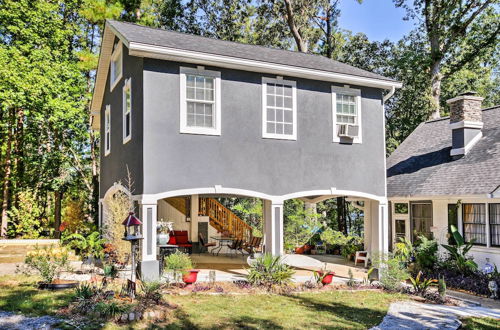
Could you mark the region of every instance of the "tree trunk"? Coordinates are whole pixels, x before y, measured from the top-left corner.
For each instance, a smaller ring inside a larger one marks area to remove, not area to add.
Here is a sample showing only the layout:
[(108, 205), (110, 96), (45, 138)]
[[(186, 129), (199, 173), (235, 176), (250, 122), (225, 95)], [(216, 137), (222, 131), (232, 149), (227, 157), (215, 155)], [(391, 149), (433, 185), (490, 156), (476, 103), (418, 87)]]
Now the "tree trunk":
[(60, 189), (54, 192), (54, 220), (55, 238), (59, 239), (61, 235), (60, 227), (61, 225), (61, 216), (62, 202), (63, 194), (62, 189)]
[(440, 59), (433, 62), (431, 69), (431, 92), (433, 104), (433, 109), (430, 115), (430, 119), (440, 119), (440, 101), (441, 87), (442, 75), (440, 71)]
[(307, 52), (307, 44), (301, 35), (299, 29), (296, 24), (295, 22), (293, 9), (292, 7), (291, 0), (284, 0), (285, 4), (286, 14), (287, 23), (289, 27), (293, 37), (297, 45), (298, 50), (301, 52)]
[(7, 234), (8, 218), (8, 210), (10, 198), (10, 186), (12, 166), (12, 158), (11, 160), (12, 150), (13, 128), (12, 129), (10, 119), (7, 127), (8, 130), (7, 135), (7, 140), (5, 156), (4, 168), (4, 172), (2, 192), (2, 203), (1, 220), (0, 237), (6, 238)]
[(332, 12), (333, 12), (331, 7), (327, 9), (326, 22), (326, 30), (327, 50), (327, 57), (331, 59), (332, 57)]
[(92, 178), (92, 191), (89, 192), (91, 200), (90, 205), (90, 215), (97, 226), (98, 224), (100, 214), (98, 214), (99, 210), (99, 181), (98, 156), (98, 152), (96, 146), (96, 140), (93, 130), (90, 133), (91, 156)]
[(346, 215), (345, 208), (345, 198), (343, 197), (337, 197), (337, 206), (338, 226), (338, 230), (346, 235), (347, 235)]

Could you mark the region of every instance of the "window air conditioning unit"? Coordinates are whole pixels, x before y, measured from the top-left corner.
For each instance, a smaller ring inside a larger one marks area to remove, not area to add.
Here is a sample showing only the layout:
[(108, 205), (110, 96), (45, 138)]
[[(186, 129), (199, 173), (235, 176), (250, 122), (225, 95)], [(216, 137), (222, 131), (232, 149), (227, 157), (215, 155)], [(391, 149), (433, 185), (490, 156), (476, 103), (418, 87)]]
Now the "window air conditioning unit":
[(345, 124), (340, 124), (338, 130), (338, 136), (341, 137), (351, 138), (352, 139), (358, 136), (359, 132), (359, 126), (355, 125)]

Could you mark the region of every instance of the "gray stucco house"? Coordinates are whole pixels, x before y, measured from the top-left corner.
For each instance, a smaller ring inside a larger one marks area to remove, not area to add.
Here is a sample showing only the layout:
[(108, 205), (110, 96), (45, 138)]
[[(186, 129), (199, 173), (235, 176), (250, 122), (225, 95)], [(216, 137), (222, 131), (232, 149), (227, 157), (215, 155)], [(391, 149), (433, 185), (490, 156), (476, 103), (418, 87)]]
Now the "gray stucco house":
[(473, 93), (464, 93), (448, 101), (451, 117), (425, 122), (419, 125), (388, 159), (388, 197), (390, 202), (391, 230), (391, 243), (396, 242), (400, 236), (413, 240), (421, 234), (437, 239), (439, 243), (447, 244), (450, 238), (449, 227), (454, 224), (463, 235), (466, 241), (475, 240), (475, 245), (471, 250), (471, 254), (479, 265), (484, 265), (487, 257), (493, 263), (500, 267), (500, 106), (485, 109), (481, 109), (482, 99)]
[(161, 220), (173, 221), (175, 229), (188, 230), (191, 241), (197, 242), (200, 231), (206, 236), (218, 231), (230, 231), (232, 235), (248, 239), (251, 234), (246, 226), (236, 220), (231, 212), (213, 203), (213, 196), (244, 196), (260, 198), (264, 201), (265, 234), (264, 249), (276, 255), (283, 254), (283, 201), (299, 197), (311, 203), (342, 195), (361, 202), (365, 210), (365, 244), (368, 251), (388, 250), (384, 114), (384, 102), (401, 84), (393, 80), (319, 56), (223, 41), (109, 20), (105, 27), (91, 108), (93, 129), (100, 130), (101, 142), (100, 181), (101, 221), (105, 223), (107, 218), (107, 199), (118, 190), (127, 190), (117, 182), (124, 182), (128, 166), (134, 181), (134, 191), (127, 191), (137, 202), (139, 216), (143, 222), (142, 269), (147, 276), (157, 276), (156, 224)]

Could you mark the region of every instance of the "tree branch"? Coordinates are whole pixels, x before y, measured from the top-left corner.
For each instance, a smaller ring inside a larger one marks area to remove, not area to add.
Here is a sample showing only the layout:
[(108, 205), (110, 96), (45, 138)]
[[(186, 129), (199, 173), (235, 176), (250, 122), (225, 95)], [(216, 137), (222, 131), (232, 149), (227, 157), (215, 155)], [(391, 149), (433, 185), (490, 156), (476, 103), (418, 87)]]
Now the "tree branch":
[(291, 0), (284, 0), (286, 12), (286, 15), (287, 23), (290, 29), (294, 39), (300, 52), (307, 52), (307, 47), (294, 20), (294, 15)]

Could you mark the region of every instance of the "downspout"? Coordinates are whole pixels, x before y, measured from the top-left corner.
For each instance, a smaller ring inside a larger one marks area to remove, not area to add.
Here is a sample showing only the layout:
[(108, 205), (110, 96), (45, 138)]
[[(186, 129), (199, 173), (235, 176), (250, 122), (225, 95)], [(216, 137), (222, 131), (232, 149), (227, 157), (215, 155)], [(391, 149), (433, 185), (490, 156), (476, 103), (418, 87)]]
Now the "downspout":
[(383, 104), (385, 104), (385, 102), (393, 96), (395, 92), (395, 87), (393, 86), (392, 85), (391, 89), (388, 94), (383, 97)]

